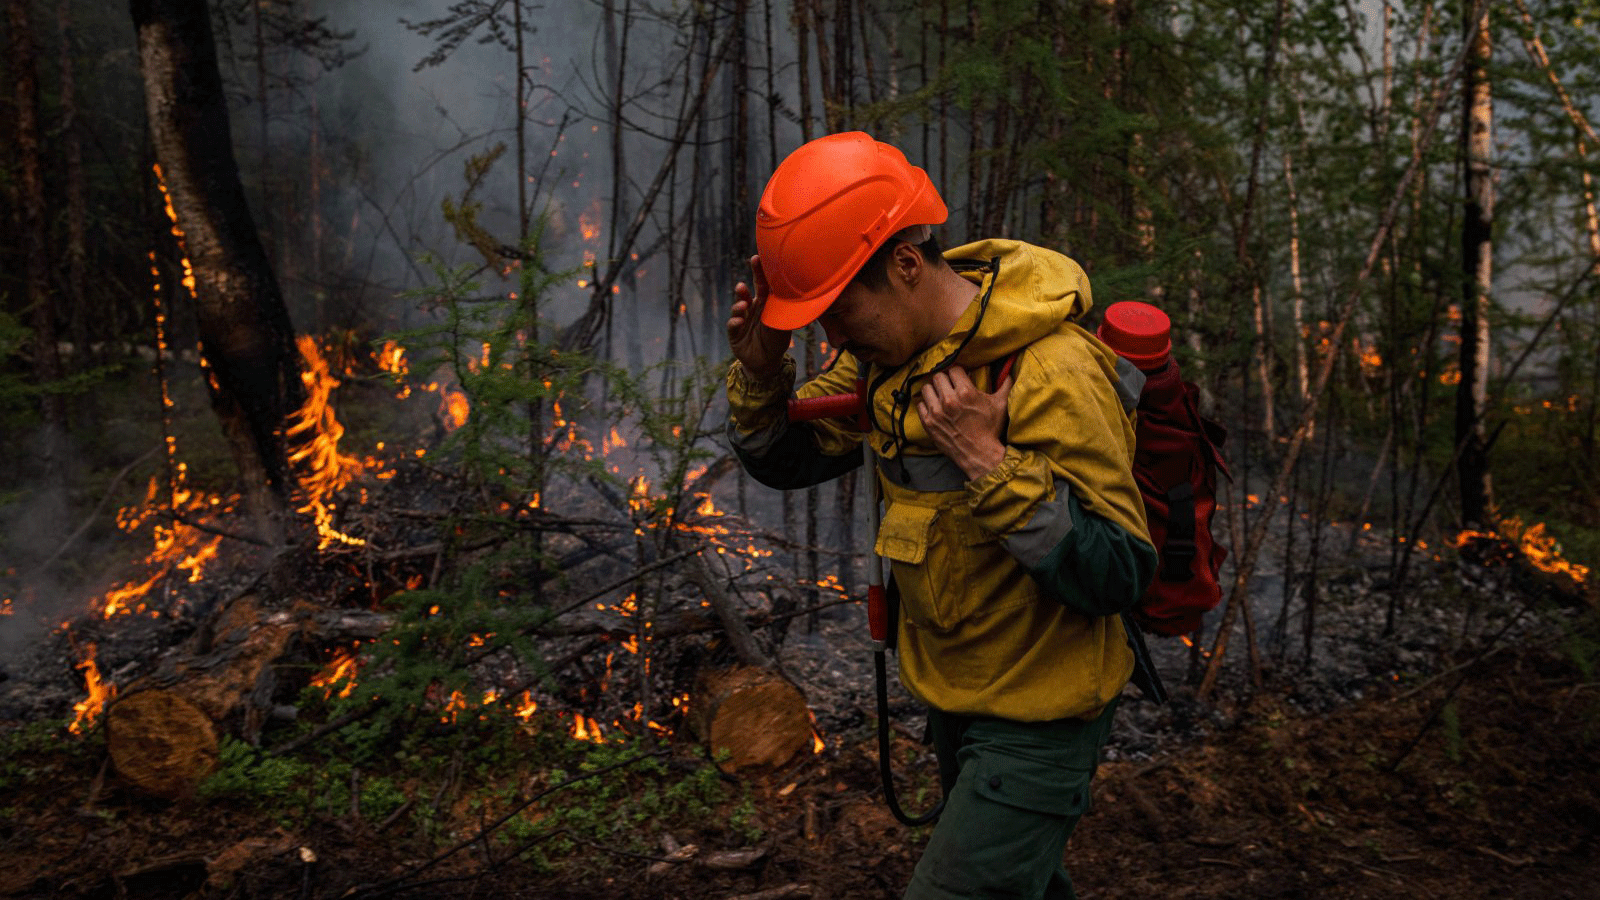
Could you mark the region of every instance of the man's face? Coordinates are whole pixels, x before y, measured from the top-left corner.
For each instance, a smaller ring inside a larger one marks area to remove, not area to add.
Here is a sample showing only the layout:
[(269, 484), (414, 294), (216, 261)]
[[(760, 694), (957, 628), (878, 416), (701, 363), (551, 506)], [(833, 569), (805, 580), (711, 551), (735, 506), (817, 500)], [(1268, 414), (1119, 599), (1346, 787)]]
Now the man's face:
[(873, 289), (852, 281), (817, 321), (824, 329), (829, 344), (847, 351), (860, 360), (881, 366), (898, 367), (911, 359), (921, 348), (917, 346), (911, 325), (905, 312), (905, 299), (892, 287)]

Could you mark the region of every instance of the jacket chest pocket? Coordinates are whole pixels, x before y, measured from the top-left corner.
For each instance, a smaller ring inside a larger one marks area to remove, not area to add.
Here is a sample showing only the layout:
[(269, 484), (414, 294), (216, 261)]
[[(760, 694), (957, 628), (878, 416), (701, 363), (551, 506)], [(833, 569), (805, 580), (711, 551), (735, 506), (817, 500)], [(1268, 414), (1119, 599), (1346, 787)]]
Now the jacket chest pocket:
[(959, 496), (950, 502), (936, 505), (890, 500), (880, 523), (875, 550), (889, 562), (902, 599), (901, 611), (912, 624), (935, 631), (948, 631), (975, 613), (983, 595), (973, 583), (982, 543), (998, 549), (998, 542), (982, 537), (966, 510), (964, 499)]

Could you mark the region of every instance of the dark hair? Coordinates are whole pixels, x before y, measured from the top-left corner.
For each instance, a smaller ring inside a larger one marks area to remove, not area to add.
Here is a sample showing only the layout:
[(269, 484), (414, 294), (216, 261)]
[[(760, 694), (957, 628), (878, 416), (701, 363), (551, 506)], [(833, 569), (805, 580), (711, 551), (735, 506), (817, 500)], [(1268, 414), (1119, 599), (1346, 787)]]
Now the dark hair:
[[(851, 284), (859, 284), (862, 288), (870, 290), (880, 290), (888, 287), (888, 268), (890, 258), (897, 244), (910, 243), (891, 238), (876, 250), (866, 261), (851, 280)], [(926, 260), (933, 265), (943, 264), (943, 251), (937, 239), (930, 232), (930, 237), (916, 246)]]

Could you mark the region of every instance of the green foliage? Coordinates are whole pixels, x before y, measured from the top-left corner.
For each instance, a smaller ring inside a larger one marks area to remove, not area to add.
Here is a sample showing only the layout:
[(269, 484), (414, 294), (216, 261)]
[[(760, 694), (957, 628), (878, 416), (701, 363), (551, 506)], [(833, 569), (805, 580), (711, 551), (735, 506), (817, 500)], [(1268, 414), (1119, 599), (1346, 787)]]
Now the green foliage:
[[(659, 832), (658, 824), (669, 822), (680, 828), (686, 825), (713, 832), (726, 829), (745, 840), (757, 839), (761, 832), (755, 824), (755, 809), (746, 789), (726, 783), (712, 764), (702, 762), (686, 773), (659, 757), (649, 757), (622, 770), (572, 784), (553, 794), (517, 826), (502, 833), (501, 842), (510, 847), (536, 843), (544, 859), (567, 856), (596, 845), (632, 853), (654, 853), (649, 840)], [(631, 741), (604, 745), (585, 745), (582, 757), (547, 771), (544, 782), (551, 785), (628, 760), (647, 748), (641, 743)]]
[(273, 811), (284, 824), (292, 824), (293, 814), (338, 818), (352, 810), (351, 785), (359, 784), (357, 806), (364, 817), (381, 820), (405, 803), (405, 795), (391, 778), (364, 770), (351, 777), (356, 768), (350, 760), (337, 758), (323, 760), (310, 757), (271, 755), (231, 737), (225, 737), (220, 747), (217, 769), (197, 786), (197, 797), (210, 802), (231, 802)]
[(36, 387), (30, 386), (21, 372), (25, 370), (19, 365), (22, 349), (26, 344), (31, 332), (6, 313), (0, 310), (0, 412), (9, 422), (11, 416), (20, 411), (27, 409), (38, 392)]
[(102, 729), (94, 729), (84, 736), (68, 736), (64, 720), (42, 719), (0, 732), (0, 807), (9, 806), (11, 797), (32, 789), (48, 787), (58, 780), (65, 769), (86, 767), (93, 764), (103, 755), (105, 748)]

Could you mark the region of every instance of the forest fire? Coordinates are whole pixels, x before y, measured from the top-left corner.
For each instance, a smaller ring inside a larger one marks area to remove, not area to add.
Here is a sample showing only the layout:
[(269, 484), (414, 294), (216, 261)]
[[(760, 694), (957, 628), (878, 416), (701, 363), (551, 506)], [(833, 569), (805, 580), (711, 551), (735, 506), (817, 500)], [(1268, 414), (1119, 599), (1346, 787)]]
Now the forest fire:
[(194, 583), (201, 579), (205, 564), (216, 557), (222, 536), (207, 532), (193, 523), (218, 512), (231, 510), (233, 503), (187, 486), (187, 465), (177, 462), (166, 504), (159, 501), (162, 486), (158, 478), (151, 477), (142, 505), (122, 508), (117, 517), (117, 527), (126, 533), (133, 534), (149, 523), (154, 547), (143, 562), (149, 569), (148, 576), (131, 580), (106, 592), (98, 603), (102, 617), (108, 619), (119, 614), (160, 614), (150, 609), (148, 598), (151, 591), (174, 571), (187, 573), (187, 582)]
[(302, 336), (296, 340), (305, 365), (301, 376), (308, 396), (302, 408), (291, 416), (285, 432), (292, 446), (299, 444), (289, 454), (289, 462), (300, 471), (300, 487), (306, 499), (296, 511), (311, 516), (319, 537), (318, 550), (325, 549), (336, 542), (357, 547), (366, 542), (335, 529), (331, 524), (337, 507), (331, 498), (365, 468), (361, 460), (339, 453), (338, 444), (344, 433), (344, 428), (337, 420), (330, 399), (332, 392), (340, 383), (333, 375), (314, 338)]
[[(176, 440), (167, 440), (170, 475), (153, 477), (141, 501), (120, 511), (117, 525), (128, 534), (149, 530), (154, 547), (144, 560), (142, 573), (107, 592), (95, 602), (99, 615), (173, 615), (182, 596), (176, 586), (199, 581), (233, 528), (224, 517), (237, 511), (241, 498), (208, 494), (188, 484), (188, 468), (176, 459)], [(296, 483), (293, 507), (316, 528), (318, 551), (363, 548), (370, 538), (353, 534), (338, 518), (360, 478), (397, 474), (379, 459), (340, 450), (347, 433), (335, 413), (335, 393), (354, 367), (336, 373), (328, 346), (312, 336), (297, 338), (306, 402), (286, 420), (284, 432)], [(597, 457), (624, 482), (624, 501), (637, 535), (663, 535), (669, 531), (705, 542), (707, 549), (749, 565), (774, 553), (743, 536), (706, 490), (679, 491), (704, 479), (709, 465), (697, 464), (675, 482), (638, 469), (626, 476), (627, 455), (644, 440), (624, 423), (608, 423), (592, 435), (564, 410), (559, 396), (550, 403), (548, 451)], [(685, 718), (690, 696), (675, 696), (665, 724), (654, 720), (641, 702), (614, 718), (599, 705), (550, 711), (530, 690), (475, 690), (463, 687), (431, 689), (423, 704), (443, 725), (500, 715), (534, 728), (537, 714), (554, 715), (572, 740), (604, 744), (647, 732), (670, 737)], [(397, 398), (409, 397), (419, 388), (440, 398), (436, 421), (449, 431), (468, 423), (472, 411), (468, 395), (440, 372), (430, 381), (413, 377), (405, 346), (391, 339), (372, 351), (375, 366), (395, 378)], [(327, 701), (354, 698), (366, 657), (362, 639), (336, 648), (308, 684)], [(91, 644), (78, 665), (87, 695), (76, 706), (72, 733), (82, 734), (115, 696), (116, 688), (102, 674)], [(602, 692), (612, 680), (611, 661), (617, 660), (615, 688), (622, 680), (621, 660), (633, 657), (644, 678), (659, 666), (647, 632), (618, 641), (608, 654)], [(596, 604), (596, 609), (626, 618), (638, 616), (642, 601), (630, 590), (625, 600)], [(468, 646), (493, 653), (488, 632), (471, 636)], [(825, 749), (824, 739), (813, 723), (808, 744), (814, 753)], [(843, 593), (836, 575), (819, 578), (819, 588)], [(408, 590), (420, 587), (421, 575), (404, 579)], [(488, 356), (468, 361), (475, 371), (488, 364)], [(166, 607), (153, 598), (172, 598)], [(163, 392), (164, 407), (173, 405)]]
[(83, 657), (76, 667), (83, 672), (88, 696), (74, 705), (74, 721), (67, 726), (71, 733), (81, 735), (98, 717), (108, 702), (116, 696), (116, 685), (102, 680), (95, 657), (97, 647), (92, 643), (84, 644)]
[(1565, 559), (1557, 539), (1547, 531), (1544, 522), (1525, 527), (1519, 518), (1511, 517), (1501, 521), (1499, 531), (1463, 530), (1453, 540), (1457, 550), (1475, 546), (1502, 546), (1501, 558), (1504, 562), (1515, 558), (1519, 553), (1533, 567), (1548, 574), (1564, 576), (1579, 586), (1586, 584), (1591, 570), (1588, 566)]

